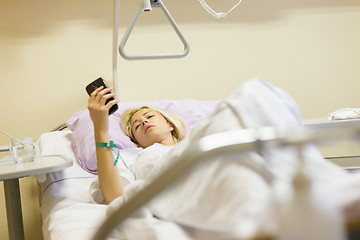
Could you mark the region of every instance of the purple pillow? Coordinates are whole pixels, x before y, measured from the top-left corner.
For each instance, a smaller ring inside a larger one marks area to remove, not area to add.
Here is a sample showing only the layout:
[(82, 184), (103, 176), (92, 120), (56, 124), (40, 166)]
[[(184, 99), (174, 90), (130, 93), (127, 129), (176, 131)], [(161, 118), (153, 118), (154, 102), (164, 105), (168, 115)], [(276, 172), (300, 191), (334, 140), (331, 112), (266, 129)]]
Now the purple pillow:
[[(118, 104), (119, 108), (116, 112), (109, 117), (109, 138), (121, 149), (136, 147), (136, 145), (122, 132), (120, 124), (121, 115), (127, 108), (146, 106), (153, 106), (176, 114), (183, 118), (185, 124), (187, 129), (187, 134), (191, 131), (192, 127), (204, 117), (210, 114), (215, 108), (220, 101), (220, 100), (201, 101), (189, 99), (185, 99), (181, 100), (162, 100), (151, 102), (124, 102)], [(76, 156), (81, 166), (88, 172), (96, 174), (97, 172), (96, 152), (94, 136), (94, 129), (88, 110), (84, 110), (78, 112), (71, 116), (67, 122), (67, 126), (72, 132), (72, 141), (75, 151)]]

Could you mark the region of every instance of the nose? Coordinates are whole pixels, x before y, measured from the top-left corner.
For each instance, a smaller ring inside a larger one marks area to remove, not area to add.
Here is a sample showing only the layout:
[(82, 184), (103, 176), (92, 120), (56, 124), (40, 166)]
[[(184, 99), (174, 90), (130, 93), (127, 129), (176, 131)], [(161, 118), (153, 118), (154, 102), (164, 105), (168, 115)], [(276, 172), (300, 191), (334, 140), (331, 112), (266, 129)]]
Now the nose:
[(143, 119), (142, 122), (143, 126), (145, 126), (145, 124), (149, 123), (147, 119)]

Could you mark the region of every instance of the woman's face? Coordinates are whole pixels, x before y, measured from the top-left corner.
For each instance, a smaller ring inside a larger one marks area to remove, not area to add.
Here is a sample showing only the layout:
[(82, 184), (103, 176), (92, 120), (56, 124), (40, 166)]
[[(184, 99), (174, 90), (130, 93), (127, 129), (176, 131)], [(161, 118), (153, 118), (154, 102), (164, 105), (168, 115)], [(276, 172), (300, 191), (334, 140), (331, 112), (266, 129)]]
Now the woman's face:
[(175, 143), (172, 137), (171, 132), (173, 128), (161, 114), (154, 110), (145, 108), (141, 109), (134, 114), (130, 120), (131, 128), (133, 134), (137, 142), (141, 147), (145, 148), (154, 144), (155, 143), (160, 143), (166, 145), (171, 145), (175, 144)]

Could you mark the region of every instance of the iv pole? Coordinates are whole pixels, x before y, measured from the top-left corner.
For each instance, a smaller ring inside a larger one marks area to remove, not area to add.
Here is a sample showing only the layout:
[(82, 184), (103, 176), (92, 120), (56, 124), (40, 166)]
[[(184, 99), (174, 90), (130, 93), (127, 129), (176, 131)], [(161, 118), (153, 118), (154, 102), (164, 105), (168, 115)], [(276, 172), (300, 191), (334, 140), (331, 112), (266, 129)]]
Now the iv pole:
[(118, 36), (119, 20), (120, 4), (120, 0), (114, 0), (114, 20), (113, 39), (113, 51), (112, 55), (113, 61), (112, 59), (113, 69), (113, 83), (114, 91), (118, 99), (119, 95), (118, 78), (117, 59), (118, 55), (117, 57)]

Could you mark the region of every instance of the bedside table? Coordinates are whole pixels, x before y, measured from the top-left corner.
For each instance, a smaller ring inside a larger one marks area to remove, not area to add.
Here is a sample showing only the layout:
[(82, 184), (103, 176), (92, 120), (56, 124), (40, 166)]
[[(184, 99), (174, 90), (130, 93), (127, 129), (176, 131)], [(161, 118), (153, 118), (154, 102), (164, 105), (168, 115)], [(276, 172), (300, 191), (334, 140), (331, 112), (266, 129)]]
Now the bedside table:
[(10, 240), (24, 240), (24, 234), (21, 204), (19, 182), (19, 178), (35, 175), (40, 183), (46, 179), (46, 173), (60, 171), (73, 165), (72, 160), (64, 156), (58, 155), (54, 155), (52, 156), (39, 156), (35, 157), (34, 161), (20, 164), (16, 164), (11, 158), (0, 161), (0, 181), (4, 181), (4, 187), (6, 206), (9, 236)]

